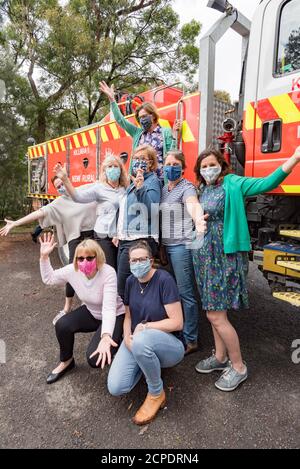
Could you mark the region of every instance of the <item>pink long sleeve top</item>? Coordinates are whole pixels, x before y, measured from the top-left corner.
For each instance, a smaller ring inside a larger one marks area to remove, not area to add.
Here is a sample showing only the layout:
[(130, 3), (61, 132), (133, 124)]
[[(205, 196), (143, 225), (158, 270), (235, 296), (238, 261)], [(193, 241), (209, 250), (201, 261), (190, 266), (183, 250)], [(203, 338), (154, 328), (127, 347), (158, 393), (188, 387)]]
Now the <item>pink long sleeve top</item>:
[(117, 316), (125, 313), (125, 308), (123, 303), (117, 292), (117, 278), (115, 270), (107, 264), (104, 264), (100, 271), (90, 280), (80, 271), (75, 271), (73, 264), (70, 264), (62, 268), (55, 270), (52, 267), (49, 259), (47, 260), (40, 260), (40, 268), (42, 280), (46, 285), (63, 285), (68, 282), (74, 289), (78, 297), (96, 319), (102, 321), (102, 333), (108, 333), (112, 336), (115, 325), (116, 317)]

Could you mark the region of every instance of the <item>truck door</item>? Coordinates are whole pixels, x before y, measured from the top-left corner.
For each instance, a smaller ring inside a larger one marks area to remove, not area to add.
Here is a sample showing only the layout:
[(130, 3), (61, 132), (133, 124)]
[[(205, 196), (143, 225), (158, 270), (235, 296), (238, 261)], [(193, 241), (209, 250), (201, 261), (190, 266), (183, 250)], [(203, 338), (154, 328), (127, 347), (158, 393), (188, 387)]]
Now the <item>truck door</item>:
[[(261, 5), (261, 24), (260, 37), (255, 38), (259, 45), (256, 93), (254, 107), (255, 112), (254, 127), (253, 159), (248, 158), (247, 162), (248, 166), (246, 174), (256, 177), (266, 176), (273, 171), (289, 157), (293, 154), (295, 148), (300, 145), (300, 0), (271, 0)], [(296, 169), (276, 192), (281, 193), (300, 194), (300, 169)]]

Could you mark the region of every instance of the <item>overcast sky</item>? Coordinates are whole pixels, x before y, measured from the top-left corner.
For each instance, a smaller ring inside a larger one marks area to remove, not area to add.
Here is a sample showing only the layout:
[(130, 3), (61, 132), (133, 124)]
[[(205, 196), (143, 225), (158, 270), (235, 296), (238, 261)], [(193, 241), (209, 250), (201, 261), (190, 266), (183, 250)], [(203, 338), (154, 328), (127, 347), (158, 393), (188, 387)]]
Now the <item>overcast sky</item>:
[[(241, 65), (241, 39), (239, 35), (230, 29), (223, 37), (218, 44), (217, 49), (216, 66), (215, 89), (220, 89), (228, 91), (233, 99), (238, 99), (238, 94), (240, 81)], [(174, 0), (174, 8), (180, 16), (181, 22), (185, 23), (194, 19), (201, 22), (202, 28), (200, 38), (220, 17), (222, 13), (207, 7), (208, 0)], [(231, 0), (230, 3), (234, 6), (251, 21), (256, 8), (259, 4), (260, 0)], [(229, 59), (226, 58), (230, 55)]]

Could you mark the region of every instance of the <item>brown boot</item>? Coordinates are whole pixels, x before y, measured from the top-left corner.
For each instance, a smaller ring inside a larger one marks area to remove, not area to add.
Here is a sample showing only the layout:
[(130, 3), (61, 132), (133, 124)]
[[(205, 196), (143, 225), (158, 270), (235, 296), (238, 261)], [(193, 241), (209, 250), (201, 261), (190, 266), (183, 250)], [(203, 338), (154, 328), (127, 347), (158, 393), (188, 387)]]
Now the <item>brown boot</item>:
[(187, 343), (186, 349), (185, 352), (185, 356), (198, 351), (199, 350), (199, 346), (197, 342), (190, 342), (192, 343)]
[(152, 421), (155, 417), (159, 410), (165, 406), (166, 400), (165, 390), (162, 390), (161, 394), (157, 396), (154, 396), (148, 393), (146, 399), (133, 418), (133, 422), (138, 425), (143, 425), (148, 423)]

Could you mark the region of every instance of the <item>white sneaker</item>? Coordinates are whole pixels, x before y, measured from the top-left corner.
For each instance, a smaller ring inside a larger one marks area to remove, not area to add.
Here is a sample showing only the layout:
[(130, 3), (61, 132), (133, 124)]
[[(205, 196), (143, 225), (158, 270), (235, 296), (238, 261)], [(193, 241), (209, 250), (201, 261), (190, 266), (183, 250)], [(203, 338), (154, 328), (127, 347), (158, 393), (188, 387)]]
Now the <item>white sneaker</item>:
[(61, 310), (54, 318), (52, 322), (55, 327), (56, 322), (63, 316), (66, 314), (68, 314), (63, 310)]

